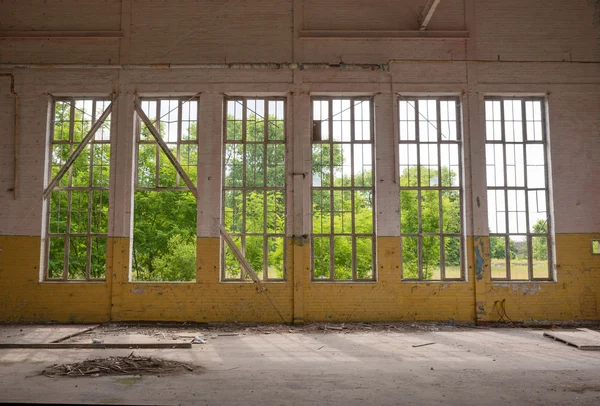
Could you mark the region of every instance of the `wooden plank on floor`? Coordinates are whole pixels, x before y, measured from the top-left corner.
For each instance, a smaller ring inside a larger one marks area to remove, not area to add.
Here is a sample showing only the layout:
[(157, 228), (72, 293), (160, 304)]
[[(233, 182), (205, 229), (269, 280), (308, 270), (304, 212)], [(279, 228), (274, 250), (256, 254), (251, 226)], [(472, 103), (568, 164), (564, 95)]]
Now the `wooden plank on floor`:
[(190, 343), (118, 343), (105, 343), (101, 344), (81, 343), (25, 343), (21, 344), (17, 343), (0, 343), (0, 349), (120, 349), (190, 349), (193, 345)]
[(575, 330), (568, 330), (545, 332), (544, 336), (552, 338), (557, 341), (573, 346), (581, 350), (585, 350), (600, 351), (600, 332), (588, 329), (577, 329)]

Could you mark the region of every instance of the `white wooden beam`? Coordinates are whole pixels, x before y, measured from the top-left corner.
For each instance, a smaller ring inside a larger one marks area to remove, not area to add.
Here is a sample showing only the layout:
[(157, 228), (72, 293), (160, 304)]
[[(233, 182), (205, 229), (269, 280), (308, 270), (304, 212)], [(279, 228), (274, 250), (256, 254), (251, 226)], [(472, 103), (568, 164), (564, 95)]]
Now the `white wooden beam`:
[(428, 0), (420, 16), (419, 20), (420, 26), (419, 31), (424, 31), (425, 30), (441, 0)]

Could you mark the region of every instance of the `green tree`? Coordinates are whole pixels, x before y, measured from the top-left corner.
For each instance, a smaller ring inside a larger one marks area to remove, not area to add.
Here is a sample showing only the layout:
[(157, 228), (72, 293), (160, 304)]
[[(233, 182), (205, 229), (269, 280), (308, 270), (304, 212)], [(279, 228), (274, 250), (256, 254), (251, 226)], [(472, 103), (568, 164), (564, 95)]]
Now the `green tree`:
[[(538, 260), (543, 261), (548, 259), (547, 237), (533, 237), (532, 244), (532, 256), (534, 260)], [(533, 232), (539, 234), (547, 234), (547, 220), (540, 219), (534, 224), (533, 228)]]
[[(440, 177), (437, 170), (433, 170), (423, 166), (419, 167), (413, 166), (403, 170), (400, 177), (400, 203), (401, 233), (409, 235), (402, 238), (403, 263), (403, 278), (418, 278), (418, 238), (410, 234), (460, 234), (460, 193), (456, 190), (445, 189), (440, 191), (434, 190), (421, 189), (420, 202), (417, 187), (435, 186), (440, 181)], [(441, 260), (440, 253), (440, 237), (424, 235), (421, 239), (421, 257), (424, 279), (431, 279), (439, 273)], [(445, 268), (460, 266), (460, 237), (444, 237)], [(457, 174), (444, 166), (441, 171), (441, 186), (449, 186), (454, 184)], [(421, 227), (419, 230), (419, 202), (421, 217)], [(421, 177), (420, 186), (418, 179), (419, 169)], [(443, 225), (440, 230), (440, 219)]]

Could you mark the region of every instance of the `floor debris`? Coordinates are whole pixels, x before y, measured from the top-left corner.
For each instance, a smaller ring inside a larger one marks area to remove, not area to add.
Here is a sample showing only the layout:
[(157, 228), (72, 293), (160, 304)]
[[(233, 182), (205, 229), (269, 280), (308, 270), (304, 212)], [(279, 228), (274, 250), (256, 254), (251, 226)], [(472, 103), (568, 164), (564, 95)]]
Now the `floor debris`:
[(125, 375), (156, 375), (175, 374), (185, 372), (198, 372), (199, 368), (182, 362), (161, 359), (157, 358), (133, 356), (133, 351), (129, 356), (113, 357), (92, 359), (70, 364), (54, 365), (43, 370), (40, 375), (49, 376), (67, 376), (71, 377), (92, 376)]
[(436, 343), (434, 342), (430, 342), (421, 344), (413, 345), (411, 346), (414, 348), (426, 346), (432, 345)]

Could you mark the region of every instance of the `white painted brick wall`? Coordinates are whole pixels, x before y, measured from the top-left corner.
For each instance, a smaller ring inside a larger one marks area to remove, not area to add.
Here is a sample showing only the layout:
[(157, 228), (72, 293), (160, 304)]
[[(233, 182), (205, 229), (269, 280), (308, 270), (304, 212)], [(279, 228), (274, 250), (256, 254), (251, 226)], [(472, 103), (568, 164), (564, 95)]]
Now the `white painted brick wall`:
[[(472, 0), (443, 0), (430, 25), (431, 30), (462, 30), (471, 26), (471, 39), (300, 39), (296, 34), (300, 29), (393, 30), (416, 29), (416, 16), (425, 1), (272, 0), (260, 1), (184, 0), (171, 3), (163, 0), (56, 0), (0, 0), (0, 30), (123, 30), (124, 39), (49, 40), (45, 39), (0, 40), (0, 64), (13, 63), (145, 64), (170, 63), (276, 62), (385, 63), (394, 58), (412, 61), (392, 64), (389, 72), (328, 69), (319, 71), (212, 70), (0, 69), (14, 74), (21, 99), (19, 197), (15, 202), (7, 189), (12, 188), (12, 103), (7, 78), (0, 78), (0, 235), (40, 235), (41, 226), (41, 200), (45, 154), (47, 105), (48, 95), (106, 95), (118, 90), (141, 94), (188, 94), (197, 92), (259, 94), (267, 91), (278, 94), (327, 92), (379, 94), (378, 103), (392, 99), (392, 92), (420, 94), (438, 93), (475, 94), (478, 101), (486, 94), (548, 94), (556, 232), (599, 232), (598, 202), (600, 197), (600, 64), (563, 63), (559, 61), (600, 61), (598, 1)], [(386, 118), (378, 120), (378, 137), (395, 137), (388, 105)], [(127, 235), (128, 215), (118, 218), (124, 223), (114, 229), (115, 235)], [(468, 135), (474, 143), (484, 137), (483, 128), (475, 126)], [(131, 134), (116, 133), (122, 146), (131, 140)], [(466, 66), (465, 58), (493, 61)], [(465, 20), (474, 4), (477, 23)], [(391, 203), (389, 189), (379, 204)], [(383, 227), (384, 234), (396, 234), (395, 227)], [(527, 63), (497, 63), (498, 55), (502, 61), (532, 61)], [(131, 20), (120, 13), (131, 6)], [(116, 207), (127, 207), (127, 201), (120, 201)], [(474, 191), (483, 190), (480, 184), (472, 186)], [(482, 223), (474, 230), (481, 233)], [(471, 117), (465, 116), (465, 128)], [(307, 126), (295, 125), (297, 131)]]

